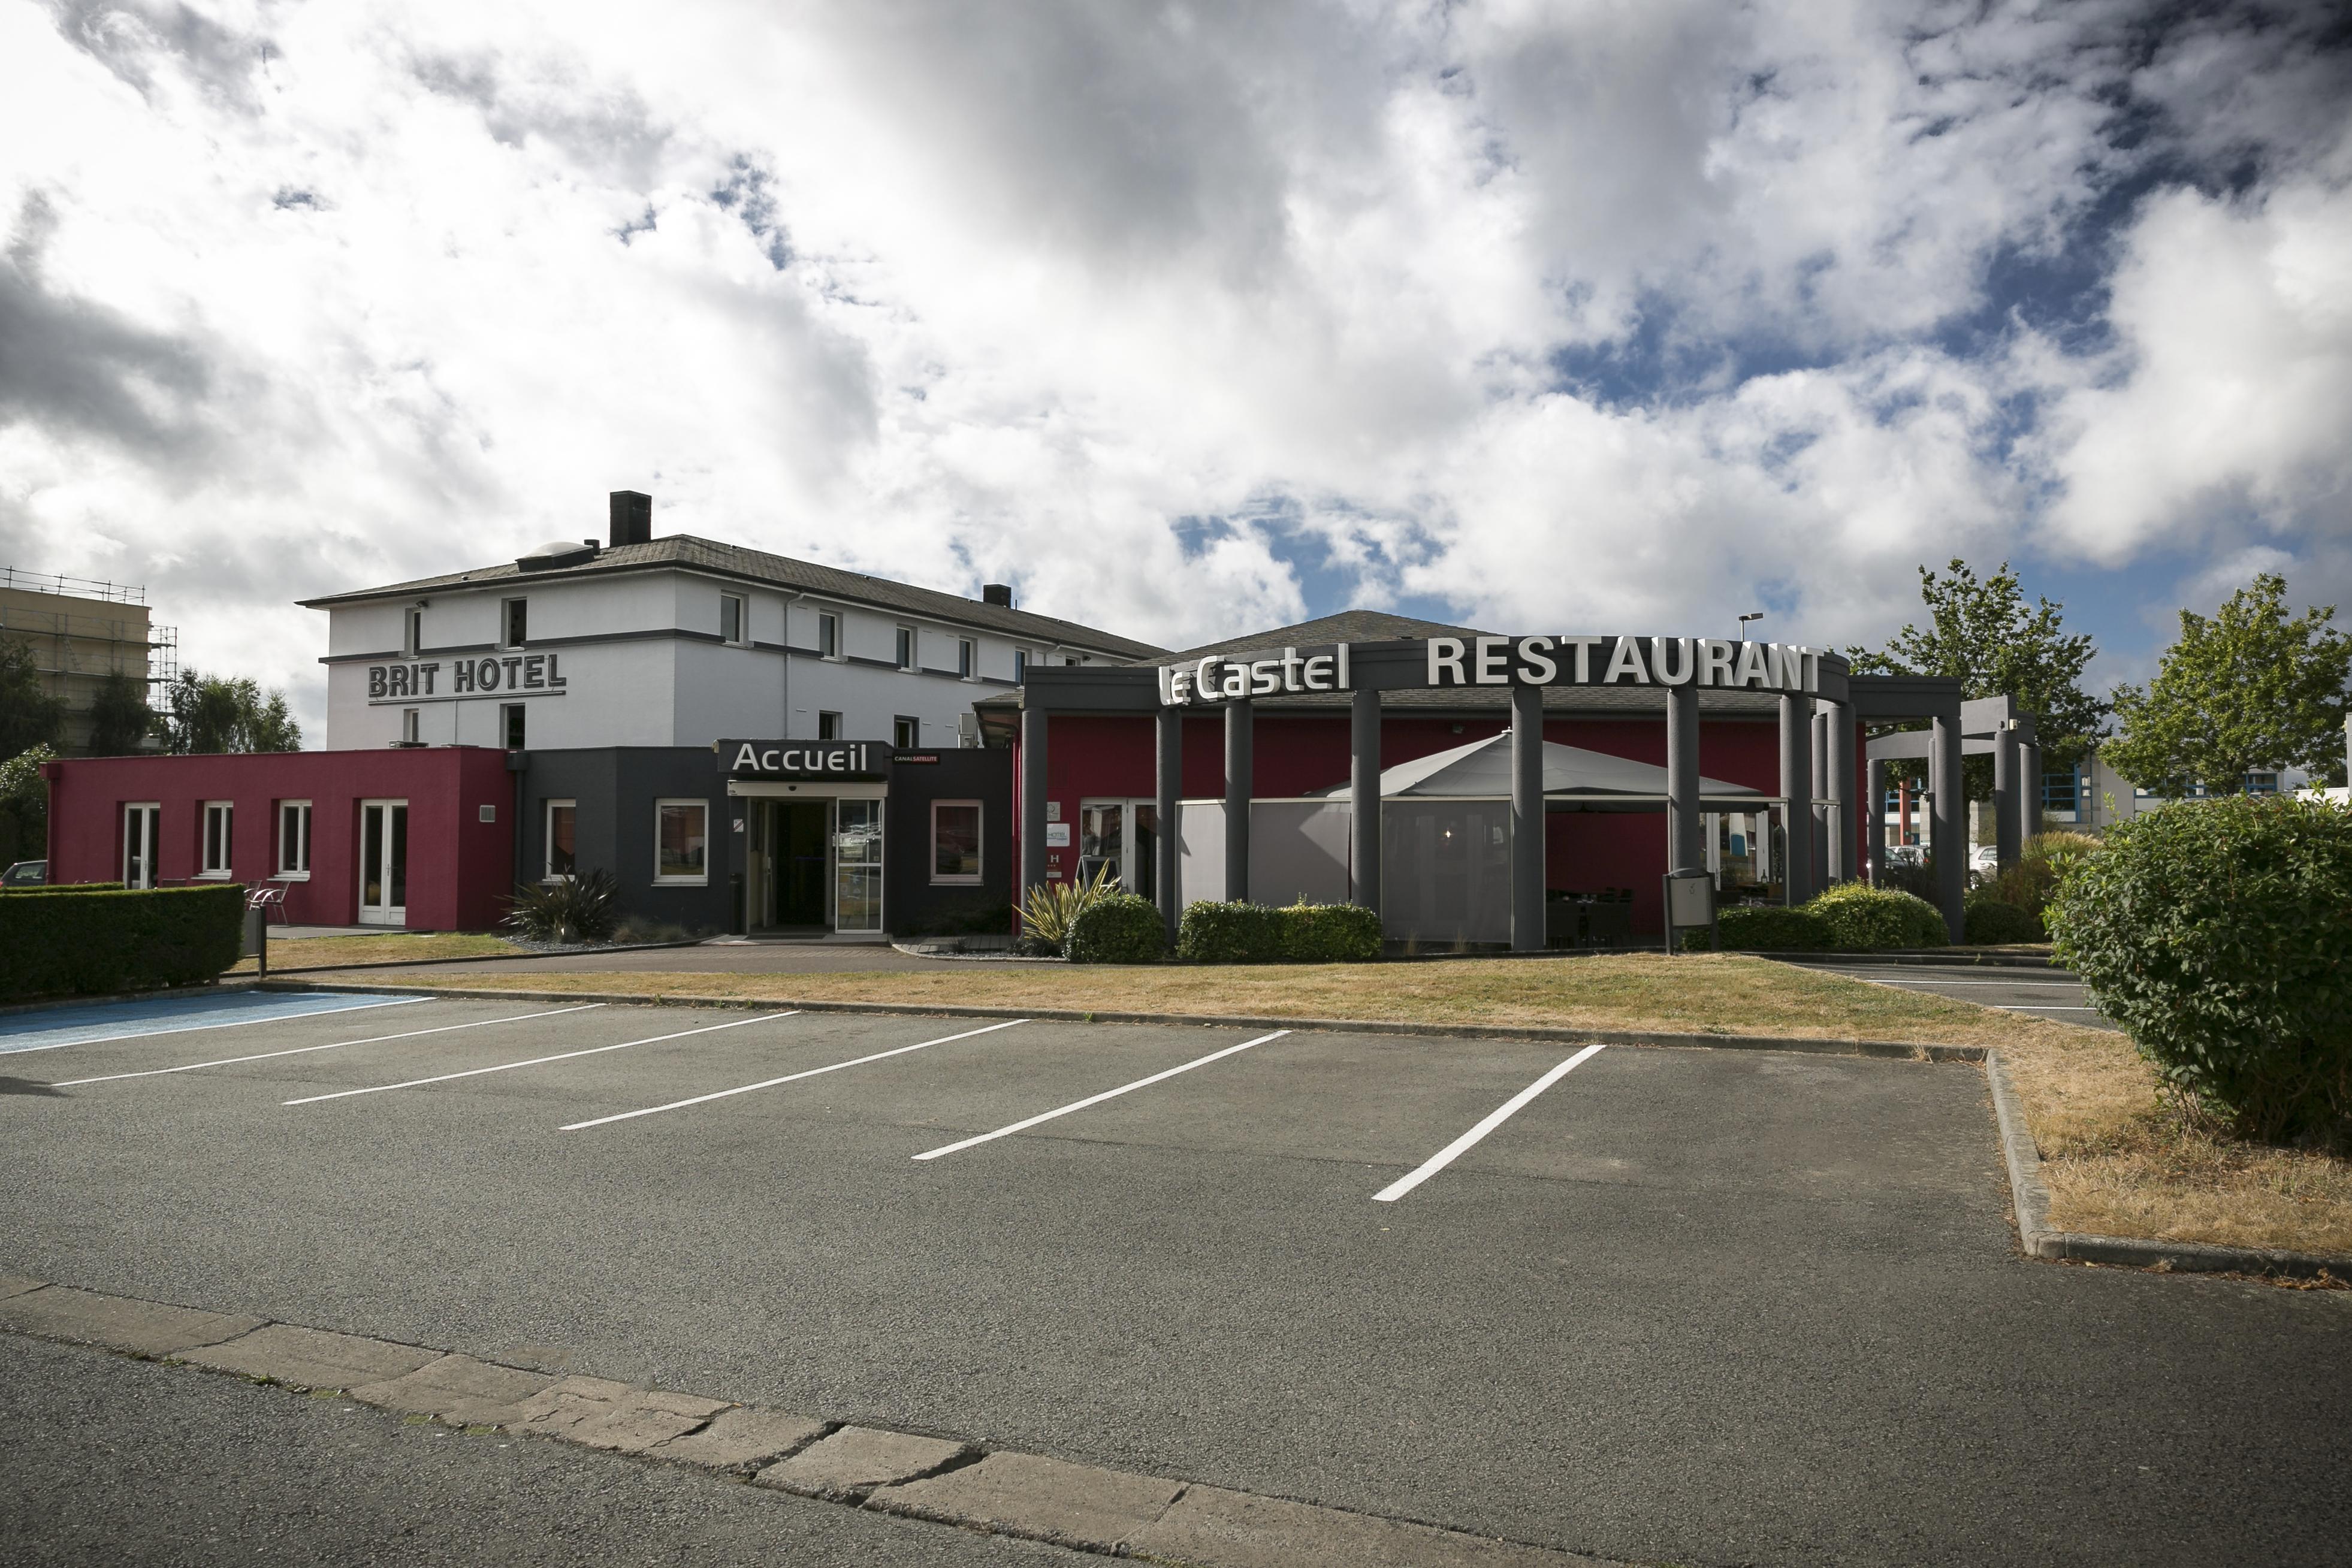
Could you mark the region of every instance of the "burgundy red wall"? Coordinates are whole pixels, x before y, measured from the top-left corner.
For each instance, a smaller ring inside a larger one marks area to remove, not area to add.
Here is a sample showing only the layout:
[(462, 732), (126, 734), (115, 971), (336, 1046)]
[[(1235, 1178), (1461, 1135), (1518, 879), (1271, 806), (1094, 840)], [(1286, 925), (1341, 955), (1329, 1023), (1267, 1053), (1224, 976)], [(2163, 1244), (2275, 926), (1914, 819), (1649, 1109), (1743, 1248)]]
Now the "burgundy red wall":
[[(115, 881), (122, 875), (122, 811), (128, 802), (161, 803), (157, 875), (164, 884), (194, 881), (199, 868), (203, 803), (232, 801), (232, 880), (255, 885), (271, 883), (276, 871), (278, 803), (289, 800), (313, 802), (311, 872), (308, 881), (285, 883), (287, 918), (293, 924), (351, 925), (358, 913), (360, 803), (365, 799), (407, 800), (407, 928), (421, 930), (488, 929), (500, 917), (512, 880), (512, 787), (502, 751), (475, 747), (211, 756), (64, 759), (43, 767), (50, 786), (49, 876), (53, 882)], [(494, 807), (492, 822), (480, 821), (482, 806)]]

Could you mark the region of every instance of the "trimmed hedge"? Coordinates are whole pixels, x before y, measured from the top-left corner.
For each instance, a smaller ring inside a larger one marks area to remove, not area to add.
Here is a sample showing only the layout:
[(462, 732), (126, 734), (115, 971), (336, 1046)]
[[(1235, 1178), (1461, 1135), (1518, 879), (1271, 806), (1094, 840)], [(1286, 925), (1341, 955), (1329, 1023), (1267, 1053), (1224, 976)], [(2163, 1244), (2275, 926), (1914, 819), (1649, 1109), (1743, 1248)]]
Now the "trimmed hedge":
[(2352, 1145), (2352, 810), (2316, 799), (2243, 796), (2172, 803), (2110, 828), (2102, 852), (2087, 857), (2061, 881), (2047, 915), (2058, 961), (2079, 972), (2099, 1010), (2123, 1026), (2169, 1086), (2252, 1140)]
[(1298, 904), (1279, 908), (1244, 903), (1201, 902), (1188, 905), (1180, 922), (1178, 956), (1197, 963), (1357, 962), (1374, 960), (1381, 956), (1382, 936), (1379, 913), (1352, 904)]
[(1096, 901), (1082, 911), (1072, 923), (1065, 944), (1067, 958), (1077, 963), (1140, 964), (1160, 961), (1166, 949), (1165, 925), (1159, 909), (1150, 901), (1129, 894), (1116, 894)]
[(246, 889), (233, 883), (200, 887), (90, 892), (61, 888), (42, 898), (0, 898), (0, 998), (111, 992), (209, 981), (234, 966), (241, 954)]
[(1986, 892), (1969, 897), (1965, 906), (1964, 939), (1969, 945), (1990, 945), (2042, 942), (2046, 936), (2042, 920), (2031, 911)]
[(1813, 897), (1803, 907), (1818, 915), (1828, 927), (1832, 946), (1841, 951), (1867, 951), (1948, 945), (1949, 936), (1943, 916), (1932, 904), (1908, 892), (1878, 888), (1859, 882), (1836, 884)]
[[(1828, 951), (1835, 942), (1829, 923), (1811, 906), (1743, 905), (1718, 909), (1717, 925), (1726, 951)], [(1710, 932), (1704, 928), (1693, 928), (1684, 932), (1685, 950), (1710, 951)]]
[(119, 882), (63, 884), (44, 883), (0, 889), (0, 894), (19, 895), (72, 894), (124, 890), (124, 884)]

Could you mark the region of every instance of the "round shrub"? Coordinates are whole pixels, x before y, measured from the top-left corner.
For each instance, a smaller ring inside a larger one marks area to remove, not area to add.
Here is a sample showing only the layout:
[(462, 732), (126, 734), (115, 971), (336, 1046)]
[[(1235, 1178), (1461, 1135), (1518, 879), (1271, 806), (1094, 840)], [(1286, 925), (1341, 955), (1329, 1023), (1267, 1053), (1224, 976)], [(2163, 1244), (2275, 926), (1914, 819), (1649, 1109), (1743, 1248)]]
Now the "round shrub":
[(1992, 893), (1983, 893), (1969, 897), (1965, 906), (1964, 939), (1969, 946), (2038, 943), (2046, 938), (2042, 920), (2030, 910), (2006, 901)]
[(2121, 823), (2060, 883), (2048, 915), (2059, 960), (2080, 974), (2099, 1010), (2123, 1026), (2169, 1086), (2252, 1140), (2339, 1145), (2352, 1142), (2352, 811), (2313, 798), (2231, 797), (2175, 803)]
[(1159, 961), (1166, 947), (1165, 926), (1159, 910), (1150, 901), (1123, 892), (1098, 898), (1080, 912), (1070, 925), (1065, 946), (1067, 957), (1076, 963), (1140, 964)]
[[(1719, 909), (1716, 925), (1725, 950), (1771, 952), (1827, 950), (1833, 945), (1828, 927), (1818, 914), (1807, 906), (1741, 905)], [(1707, 950), (1710, 932), (1702, 927), (1685, 932), (1683, 944), (1688, 950)]]
[(1802, 906), (1823, 921), (1832, 946), (1843, 951), (1866, 951), (1948, 945), (1948, 937), (1943, 918), (1932, 904), (1910, 893), (1854, 883), (1839, 883), (1821, 893)]
[(1179, 957), (1195, 963), (1255, 963), (1278, 961), (1287, 956), (1287, 924), (1281, 910), (1248, 903), (1200, 901), (1188, 905), (1181, 917), (1177, 950)]
[(1376, 960), (1381, 956), (1383, 935), (1381, 918), (1376, 910), (1348, 904), (1309, 904), (1303, 902), (1283, 909), (1286, 956), (1294, 960), (1312, 962), (1361, 962)]

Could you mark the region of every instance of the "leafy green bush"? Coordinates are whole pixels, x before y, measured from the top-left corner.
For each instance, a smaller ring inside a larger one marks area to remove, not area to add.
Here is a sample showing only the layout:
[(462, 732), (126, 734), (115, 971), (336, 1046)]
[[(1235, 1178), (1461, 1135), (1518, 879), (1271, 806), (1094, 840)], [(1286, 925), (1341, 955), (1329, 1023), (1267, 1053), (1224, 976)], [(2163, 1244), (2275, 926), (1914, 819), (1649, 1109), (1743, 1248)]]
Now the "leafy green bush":
[(1062, 956), (1073, 924), (1087, 908), (1113, 894), (1110, 867), (1105, 863), (1092, 879), (1082, 881), (1055, 880), (1031, 886), (1021, 909), (1023, 935), (1029, 944), (1049, 955)]
[(245, 890), (236, 883), (137, 891), (54, 889), (45, 896), (0, 898), (0, 998), (100, 993), (194, 983), (213, 979), (236, 963), (242, 947)]
[(2173, 1091), (2246, 1137), (2271, 1142), (2352, 1143), (2352, 811), (2317, 800), (2273, 796), (2179, 801), (2109, 829), (2104, 845), (2062, 881), (2048, 915), (2059, 960), (2080, 974), (2099, 1010), (2123, 1026)]
[(1948, 945), (1948, 934), (1942, 915), (1931, 904), (1911, 893), (1855, 883), (1836, 883), (1801, 906), (1822, 918), (1832, 946), (1841, 951), (1867, 951)]
[(1964, 907), (1964, 941), (1972, 946), (2041, 942), (2047, 937), (2042, 920), (2031, 911), (2005, 901), (1989, 891), (1969, 895)]
[[(1741, 905), (1719, 909), (1717, 925), (1725, 951), (1828, 951), (1834, 944), (1828, 923), (1811, 906)], [(1706, 928), (1696, 928), (1685, 932), (1683, 945), (1686, 950), (1709, 950), (1711, 935)]]
[(578, 876), (565, 876), (549, 883), (520, 885), (502, 923), (529, 940), (563, 944), (608, 940), (618, 925), (617, 885), (610, 873), (598, 868)]
[(1301, 902), (1280, 911), (1286, 926), (1286, 956), (1293, 960), (1310, 962), (1360, 962), (1377, 960), (1381, 955), (1383, 932), (1379, 912), (1352, 904), (1310, 904)]
[(1075, 963), (1139, 964), (1156, 962), (1163, 956), (1167, 946), (1165, 925), (1160, 911), (1150, 901), (1125, 893), (1113, 893), (1088, 904), (1071, 924), (1065, 946), (1067, 956)]
[(1981, 893), (2033, 915), (2037, 928), (2060, 880), (2102, 847), (2102, 841), (2091, 835), (2055, 830), (2026, 840), (2017, 862), (1999, 872), (1981, 887)]
[(1281, 910), (1243, 902), (1226, 903), (1198, 901), (1188, 906), (1181, 916), (1177, 949), (1179, 957), (1197, 963), (1253, 963), (1279, 961), (1286, 956), (1286, 929)]

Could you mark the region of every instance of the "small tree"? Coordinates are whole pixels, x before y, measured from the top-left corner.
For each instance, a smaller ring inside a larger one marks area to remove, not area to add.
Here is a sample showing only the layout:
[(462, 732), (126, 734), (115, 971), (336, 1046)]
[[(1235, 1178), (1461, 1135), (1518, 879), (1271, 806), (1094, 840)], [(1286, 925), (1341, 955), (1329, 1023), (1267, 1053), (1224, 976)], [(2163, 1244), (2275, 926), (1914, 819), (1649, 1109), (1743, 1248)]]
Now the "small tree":
[(192, 669), (184, 671), (167, 690), (165, 708), (156, 722), (166, 750), (178, 755), (293, 751), (300, 748), (300, 730), (291, 717), (282, 691), (263, 692), (251, 677), (207, 677)]
[(64, 712), (62, 702), (48, 693), (27, 643), (15, 636), (0, 636), (0, 759), (13, 758), (34, 747), (53, 745), (58, 737)]
[(91, 729), (89, 749), (93, 756), (117, 756), (134, 752), (153, 729), (158, 717), (147, 703), (144, 683), (121, 672), (110, 673), (103, 678), (89, 711)]
[(2137, 786), (2158, 795), (2183, 796), (2200, 784), (2211, 794), (2239, 793), (2249, 771), (2294, 766), (2324, 775), (2341, 756), (2352, 665), (2352, 637), (2332, 629), (2335, 605), (2286, 617), (2284, 577), (2265, 572), (2232, 595), (2210, 619), (2182, 610), (2179, 638), (2163, 655), (2158, 674), (2146, 688), (2119, 685), (2114, 700), (2126, 734), (2102, 749), (2105, 760)]
[(54, 758), (54, 752), (45, 745), (34, 747), (0, 763), (0, 866), (21, 860), (43, 858), (47, 854), (47, 785), (38, 771), (42, 764)]
[[(2029, 609), (2017, 574), (2006, 561), (1995, 574), (1981, 580), (1961, 559), (1954, 558), (1942, 576), (1923, 565), (1919, 570), (1922, 598), (1930, 613), (1926, 628), (1909, 623), (1879, 652), (1851, 646), (1847, 651), (1855, 672), (1958, 677), (1969, 699), (2011, 695), (2035, 717), (2044, 768), (2066, 768), (2077, 762), (2105, 731), (2108, 706), (2083, 687), (2083, 675), (2096, 649), (2092, 636), (2064, 632), (2062, 605), (2043, 597)], [(1963, 774), (1970, 799), (1990, 799), (1992, 777), (1990, 758), (1967, 758)]]

